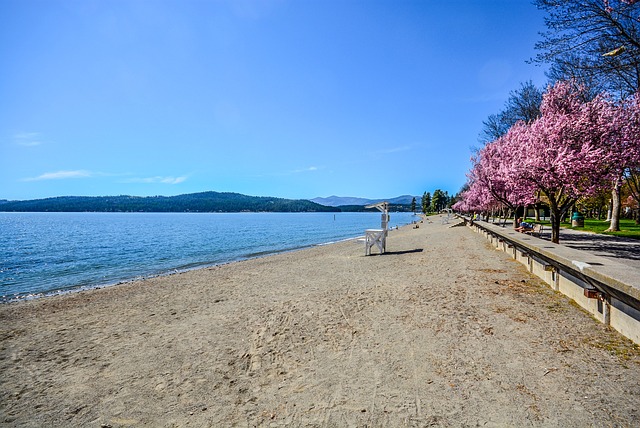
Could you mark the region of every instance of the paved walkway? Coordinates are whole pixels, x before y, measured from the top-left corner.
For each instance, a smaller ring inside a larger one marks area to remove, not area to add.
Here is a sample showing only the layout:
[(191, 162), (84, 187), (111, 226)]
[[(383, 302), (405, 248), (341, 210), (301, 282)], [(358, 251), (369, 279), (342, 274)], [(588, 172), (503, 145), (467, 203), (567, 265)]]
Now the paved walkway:
[[(619, 261), (624, 261), (624, 263), (635, 268), (640, 269), (640, 240), (588, 232), (565, 228), (561, 228), (560, 235), (560, 244), (565, 246), (583, 251), (597, 256)], [(545, 226), (541, 237), (550, 241), (551, 231), (550, 227)], [(512, 227), (512, 222), (507, 222), (506, 227)]]
[(569, 229), (562, 229), (560, 235), (560, 243), (566, 246), (591, 253), (598, 256), (619, 261), (623, 259), (625, 264), (632, 266), (640, 269), (640, 240), (626, 238), (609, 235), (597, 234)]

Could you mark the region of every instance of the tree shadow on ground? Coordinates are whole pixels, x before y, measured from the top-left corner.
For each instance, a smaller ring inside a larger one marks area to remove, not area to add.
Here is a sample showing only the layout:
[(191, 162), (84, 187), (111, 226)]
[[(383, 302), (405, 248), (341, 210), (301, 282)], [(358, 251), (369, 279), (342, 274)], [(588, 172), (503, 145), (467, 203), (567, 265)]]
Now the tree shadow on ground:
[(613, 256), (618, 258), (636, 260), (640, 260), (640, 241), (632, 239), (620, 237), (614, 237), (606, 235), (590, 234), (563, 234), (561, 231), (560, 238), (560, 244), (568, 247), (593, 253), (598, 256), (609, 257)]

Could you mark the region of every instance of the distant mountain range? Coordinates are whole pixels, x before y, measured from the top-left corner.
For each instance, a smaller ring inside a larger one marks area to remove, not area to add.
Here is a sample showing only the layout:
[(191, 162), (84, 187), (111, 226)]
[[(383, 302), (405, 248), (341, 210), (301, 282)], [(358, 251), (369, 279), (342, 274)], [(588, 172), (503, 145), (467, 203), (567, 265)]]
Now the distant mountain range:
[[(364, 206), (382, 201), (360, 198), (347, 198), (334, 196), (327, 198), (316, 198), (312, 200), (297, 200), (269, 197), (259, 197), (233, 193), (209, 191), (168, 197), (162, 196), (143, 197), (122, 195), (118, 196), (87, 197), (81, 196), (69, 196), (41, 199), (16, 201), (0, 200), (0, 212), (330, 212), (365, 211)], [(396, 198), (386, 199), (390, 204), (390, 209), (394, 211), (408, 211), (413, 196), (401, 196)]]
[[(317, 197), (309, 200), (322, 205), (334, 207), (347, 206), (363, 206), (385, 201), (389, 202), (392, 205), (410, 205), (414, 197), (410, 195), (403, 195), (394, 198), (382, 199), (369, 199), (354, 197), (348, 197), (330, 196), (325, 198), (323, 197)], [(418, 204), (421, 197), (415, 197)]]
[(15, 201), (0, 200), (0, 211), (5, 212), (241, 212), (245, 211), (256, 212), (340, 212), (338, 208), (326, 206), (306, 200), (296, 200), (268, 197), (256, 197), (233, 193), (203, 192), (169, 197), (159, 196), (148, 197), (126, 196), (81, 197), (69, 196), (33, 200)]

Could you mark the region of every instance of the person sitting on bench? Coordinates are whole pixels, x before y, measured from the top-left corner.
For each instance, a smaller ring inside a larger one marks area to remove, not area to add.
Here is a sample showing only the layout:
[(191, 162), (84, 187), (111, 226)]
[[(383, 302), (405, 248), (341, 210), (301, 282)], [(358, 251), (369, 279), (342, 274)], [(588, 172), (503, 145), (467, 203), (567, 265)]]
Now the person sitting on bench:
[(533, 230), (533, 225), (530, 223), (524, 221), (520, 221), (522, 220), (522, 218), (518, 218), (518, 222), (517, 223), (519, 226), (515, 228), (516, 231), (524, 233)]

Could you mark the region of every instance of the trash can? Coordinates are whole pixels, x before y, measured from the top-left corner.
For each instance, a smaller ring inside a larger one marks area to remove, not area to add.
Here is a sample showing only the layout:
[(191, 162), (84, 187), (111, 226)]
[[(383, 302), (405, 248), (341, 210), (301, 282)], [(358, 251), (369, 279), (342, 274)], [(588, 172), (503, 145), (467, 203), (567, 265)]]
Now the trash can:
[(584, 227), (584, 219), (583, 215), (578, 212), (574, 212), (572, 216), (572, 227)]

